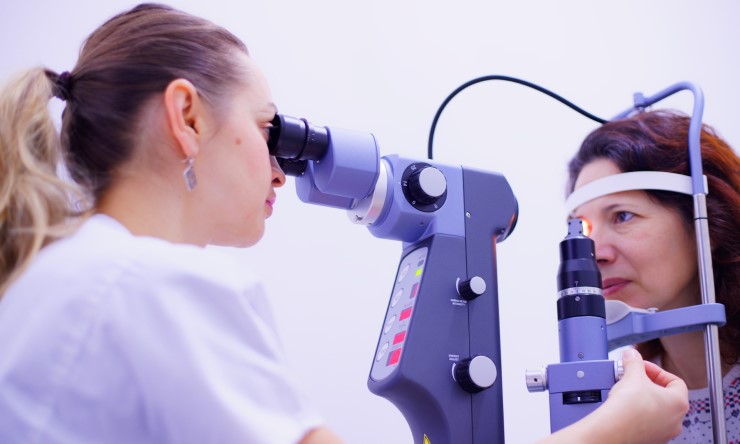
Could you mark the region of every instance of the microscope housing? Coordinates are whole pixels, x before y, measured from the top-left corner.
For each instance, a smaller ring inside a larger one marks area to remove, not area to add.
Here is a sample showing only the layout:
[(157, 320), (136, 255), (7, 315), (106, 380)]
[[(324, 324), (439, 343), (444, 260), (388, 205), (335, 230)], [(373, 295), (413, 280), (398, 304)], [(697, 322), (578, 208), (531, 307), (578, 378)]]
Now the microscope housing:
[(295, 175), (297, 194), (303, 201), (347, 210), (351, 221), (365, 225), (375, 237), (402, 241), (402, 253), (368, 378), (368, 389), (392, 402), (402, 412), (410, 427), (415, 443), (504, 442), (503, 407), (495, 247), (511, 233), (517, 220), (518, 205), (510, 186), (501, 174), (476, 169), (393, 155), (381, 157), (374, 135), (329, 127), (314, 126), (305, 120), (279, 115), (274, 118), (268, 146), (289, 174)]

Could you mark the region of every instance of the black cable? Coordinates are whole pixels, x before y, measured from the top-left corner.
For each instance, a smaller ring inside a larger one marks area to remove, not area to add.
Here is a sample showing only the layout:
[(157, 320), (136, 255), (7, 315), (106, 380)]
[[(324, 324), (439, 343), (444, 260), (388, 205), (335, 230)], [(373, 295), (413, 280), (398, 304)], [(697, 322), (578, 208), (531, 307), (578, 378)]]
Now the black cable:
[(586, 111), (560, 96), (540, 86), (524, 80), (507, 76), (499, 75), (486, 75), (469, 81), (460, 86), (451, 93), (443, 102), (440, 106), (433, 120), (430, 131), (428, 143), (428, 158), (433, 160), (433, 146), (434, 134), (437, 124), (442, 112), (449, 102), (459, 93), (468, 87), (481, 82), (491, 80), (502, 80), (520, 84), (532, 88), (549, 96), (557, 100), (588, 118), (602, 124), (608, 121), (598, 117)]

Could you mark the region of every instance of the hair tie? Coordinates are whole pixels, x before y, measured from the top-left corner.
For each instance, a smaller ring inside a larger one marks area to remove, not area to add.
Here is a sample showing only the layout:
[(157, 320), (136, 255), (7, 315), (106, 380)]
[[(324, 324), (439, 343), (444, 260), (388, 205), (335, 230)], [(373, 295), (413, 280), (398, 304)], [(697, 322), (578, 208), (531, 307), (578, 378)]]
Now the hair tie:
[(54, 83), (54, 96), (64, 101), (69, 101), (71, 98), (71, 92), (72, 82), (71, 75), (68, 71), (64, 71), (64, 72), (58, 75)]

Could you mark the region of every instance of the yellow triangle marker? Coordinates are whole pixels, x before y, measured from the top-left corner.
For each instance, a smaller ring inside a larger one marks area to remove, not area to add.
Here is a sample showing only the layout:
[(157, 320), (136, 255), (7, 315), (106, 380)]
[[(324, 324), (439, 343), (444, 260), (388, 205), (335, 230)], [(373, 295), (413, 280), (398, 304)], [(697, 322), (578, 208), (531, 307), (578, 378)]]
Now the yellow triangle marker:
[(431, 442), (427, 435), (425, 433), (423, 439), (423, 444), (431, 444)]

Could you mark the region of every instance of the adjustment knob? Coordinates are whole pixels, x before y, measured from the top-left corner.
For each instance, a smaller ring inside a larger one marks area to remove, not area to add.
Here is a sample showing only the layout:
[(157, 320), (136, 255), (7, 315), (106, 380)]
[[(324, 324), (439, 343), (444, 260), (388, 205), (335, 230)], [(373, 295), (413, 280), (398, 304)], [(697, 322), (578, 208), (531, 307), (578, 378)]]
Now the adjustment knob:
[(443, 173), (435, 167), (427, 166), (411, 174), (408, 179), (408, 189), (411, 196), (418, 203), (424, 205), (428, 205), (433, 203), (440, 199), (446, 191), (446, 179)]
[(453, 376), (463, 389), (471, 393), (477, 393), (491, 387), (497, 379), (497, 369), (495, 364), (490, 358), (480, 355), (461, 361), (453, 366)]
[(547, 372), (545, 368), (541, 368), (534, 370), (526, 370), (525, 375), (526, 385), (529, 392), (541, 392), (547, 390), (548, 386), (547, 379)]
[(466, 300), (470, 301), (480, 296), (485, 293), (487, 287), (484, 279), (478, 276), (475, 276), (471, 278), (463, 281), (457, 281), (457, 288), (458, 294)]

